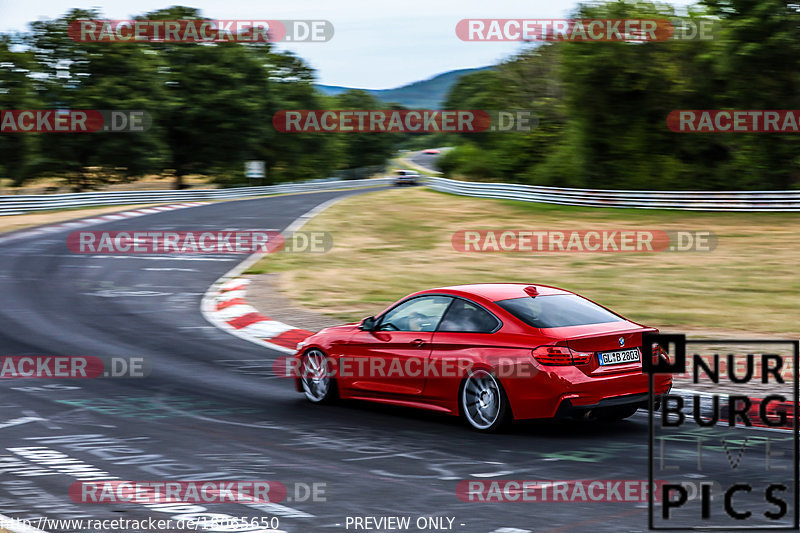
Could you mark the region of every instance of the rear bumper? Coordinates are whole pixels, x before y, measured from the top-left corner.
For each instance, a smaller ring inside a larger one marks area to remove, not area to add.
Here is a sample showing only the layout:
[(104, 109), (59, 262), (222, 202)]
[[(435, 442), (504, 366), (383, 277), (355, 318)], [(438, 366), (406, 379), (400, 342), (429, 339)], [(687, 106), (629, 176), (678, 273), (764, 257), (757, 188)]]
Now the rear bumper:
[[(649, 402), (649, 393), (640, 393), (606, 398), (592, 405), (573, 405), (571, 399), (564, 399), (559, 405), (556, 411), (554, 418), (578, 417), (584, 417), (592, 411), (608, 407), (627, 406), (629, 405), (647, 409)], [(661, 400), (665, 394), (660, 395), (655, 395), (654, 399), (655, 411), (659, 408)]]
[[(570, 367), (555, 367), (555, 369), (541, 369), (533, 379), (525, 380), (521, 379), (509, 380), (503, 383), (509, 398), (515, 419), (553, 418), (561, 416), (564, 412), (586, 412), (599, 407), (632, 404), (639, 404), (643, 407), (647, 406), (649, 385), (647, 373), (630, 373), (606, 376), (602, 378), (590, 378), (577, 369)], [(655, 375), (654, 380), (654, 395), (658, 397), (668, 393), (672, 385), (671, 375)]]

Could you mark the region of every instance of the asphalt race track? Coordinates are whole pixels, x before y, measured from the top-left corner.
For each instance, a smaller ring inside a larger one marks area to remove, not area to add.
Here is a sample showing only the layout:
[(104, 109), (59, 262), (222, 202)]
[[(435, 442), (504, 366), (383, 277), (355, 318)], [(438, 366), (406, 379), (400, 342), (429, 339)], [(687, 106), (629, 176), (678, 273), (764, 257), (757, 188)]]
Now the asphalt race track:
[[(439, 167), (436, 163), (436, 159), (441, 156), (438, 154), (426, 154), (420, 151), (409, 156), (409, 160), (415, 164), (425, 169), (432, 171), (439, 171)], [(444, 152), (453, 148), (448, 147), (438, 149)]]
[[(346, 517), (387, 516), (452, 517), (452, 532), (643, 531), (647, 529), (647, 504), (618, 502), (556, 503), (481, 503), (460, 501), (455, 492), (460, 480), (522, 479), (535, 480), (603, 479), (648, 479), (648, 419), (641, 411), (630, 420), (609, 425), (595, 422), (523, 423), (503, 435), (479, 435), (455, 419), (414, 411), (354, 403), (332, 406), (312, 406), (288, 382), (273, 375), (270, 363), (281, 354), (237, 338), (210, 325), (200, 314), (201, 297), (212, 283), (242, 260), (243, 256), (133, 256), (79, 255), (68, 252), (63, 232), (0, 244), (0, 355), (65, 355), (143, 357), (153, 366), (148, 379), (0, 379), (0, 513), (13, 517), (86, 518), (166, 518), (199, 509), (149, 508), (140, 504), (79, 504), (67, 495), (74, 476), (27, 464), (18, 449), (36, 447), (60, 452), (123, 480), (177, 480), (230, 479), (279, 481), (288, 487), (288, 498), (278, 505), (207, 504), (207, 511), (245, 518), (278, 517), (282, 532), (346, 532)], [(107, 223), (102, 230), (283, 229), (312, 207), (338, 196), (363, 193), (350, 191), (292, 195), (213, 204)], [(677, 441), (669, 463), (691, 470), (696, 460), (693, 426), (685, 426), (686, 441)], [(707, 453), (704, 467), (717, 480), (736, 479), (723, 454)], [(772, 469), (784, 467), (792, 468), (790, 454), (772, 458)], [(306, 488), (318, 487), (317, 501), (309, 501)], [(755, 438), (772, 433), (755, 430), (739, 430)]]

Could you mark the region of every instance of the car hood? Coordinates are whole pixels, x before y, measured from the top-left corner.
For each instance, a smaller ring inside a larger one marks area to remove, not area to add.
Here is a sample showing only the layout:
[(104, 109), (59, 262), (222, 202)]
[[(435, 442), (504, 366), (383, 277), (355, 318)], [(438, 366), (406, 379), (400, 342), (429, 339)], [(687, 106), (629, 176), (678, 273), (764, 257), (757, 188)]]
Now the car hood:
[(328, 327), (321, 330), (316, 334), (338, 333), (340, 334), (356, 330), (359, 324), (360, 323), (349, 323), (346, 324)]

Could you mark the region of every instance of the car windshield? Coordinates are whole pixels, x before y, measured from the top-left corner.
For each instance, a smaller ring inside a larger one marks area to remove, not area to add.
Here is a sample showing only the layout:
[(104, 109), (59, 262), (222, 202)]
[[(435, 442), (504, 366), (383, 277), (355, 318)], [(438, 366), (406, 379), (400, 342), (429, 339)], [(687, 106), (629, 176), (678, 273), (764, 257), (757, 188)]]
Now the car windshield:
[(571, 294), (563, 294), (534, 297), (523, 297), (504, 300), (494, 302), (499, 306), (527, 324), (537, 328), (550, 328), (624, 321), (621, 317), (579, 296)]

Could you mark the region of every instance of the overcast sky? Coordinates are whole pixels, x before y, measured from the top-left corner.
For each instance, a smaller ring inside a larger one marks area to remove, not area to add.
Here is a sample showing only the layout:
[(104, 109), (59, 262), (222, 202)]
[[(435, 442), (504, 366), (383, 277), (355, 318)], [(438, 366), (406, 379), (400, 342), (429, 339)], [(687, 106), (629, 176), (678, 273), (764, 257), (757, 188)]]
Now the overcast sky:
[[(267, 2), (248, 0), (195, 0), (180, 2), (149, 0), (0, 0), (0, 31), (24, 31), (31, 20), (57, 18), (74, 7), (100, 9), (104, 17), (112, 19), (128, 19), (147, 12), (177, 4), (199, 8), (204, 16), (215, 19), (323, 19), (331, 21), (336, 33), (331, 41), (324, 43), (279, 44), (279, 48), (291, 50), (305, 59), (317, 72), (319, 83), (374, 89), (392, 88), (430, 77), (449, 70), (491, 65), (521, 49), (520, 43), (489, 42), (463, 42), (456, 37), (455, 26), (459, 20), (467, 18), (565, 18), (574, 10), (578, 2), (566, 0), (292, 0), (285, 2)], [(694, 3), (686, 0), (671, 0), (674, 5)]]

